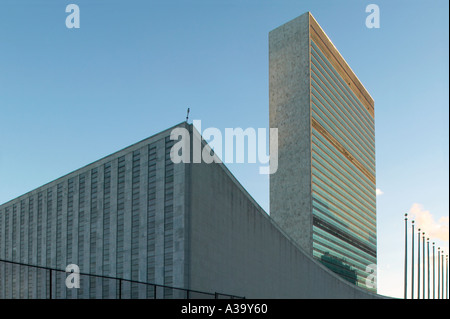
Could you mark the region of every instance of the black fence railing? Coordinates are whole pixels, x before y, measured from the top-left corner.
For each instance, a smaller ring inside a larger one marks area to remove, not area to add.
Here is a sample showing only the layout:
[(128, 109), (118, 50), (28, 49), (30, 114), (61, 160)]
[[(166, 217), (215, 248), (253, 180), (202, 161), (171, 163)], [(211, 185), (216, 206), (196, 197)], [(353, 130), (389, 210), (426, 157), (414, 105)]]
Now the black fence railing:
[(68, 288), (66, 281), (71, 274), (64, 270), (45, 267), (10, 261), (0, 260), (0, 299), (243, 299), (243, 297), (220, 293), (214, 293), (143, 282), (114, 277), (91, 274), (79, 273), (79, 288)]

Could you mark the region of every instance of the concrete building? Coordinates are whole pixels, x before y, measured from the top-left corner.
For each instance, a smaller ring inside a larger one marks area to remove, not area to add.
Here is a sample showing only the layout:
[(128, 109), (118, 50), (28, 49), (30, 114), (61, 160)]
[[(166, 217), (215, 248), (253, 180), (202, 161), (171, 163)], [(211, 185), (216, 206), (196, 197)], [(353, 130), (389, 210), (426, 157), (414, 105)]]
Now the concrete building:
[[(170, 138), (171, 128), (49, 183), (0, 206), (0, 259), (64, 270), (68, 264), (78, 264), (82, 273), (122, 278), (206, 292), (217, 292), (250, 298), (377, 298), (343, 280), (312, 258), (289, 237), (252, 198), (222, 163), (172, 163), (169, 151), (174, 143)], [(48, 278), (40, 273), (26, 270), (12, 271), (0, 262), (0, 298), (45, 298), (49, 292)], [(66, 289), (64, 275), (52, 281), (52, 298), (116, 298), (118, 288), (115, 283), (94, 278), (81, 282), (80, 289)], [(154, 291), (143, 286), (130, 284), (125, 288), (121, 295), (131, 298), (154, 298)], [(185, 297), (169, 289), (161, 291), (156, 298), (177, 298)], [(194, 139), (193, 126), (182, 122), (178, 127), (186, 128)]]
[[(355, 220), (343, 234), (338, 232), (346, 214), (356, 217), (356, 213), (335, 210), (336, 204), (330, 200), (326, 212), (336, 214), (336, 220), (321, 215), (324, 210), (320, 198), (329, 196), (313, 185), (328, 187), (318, 180), (323, 172), (320, 162), (326, 168), (334, 164), (335, 158), (327, 157), (319, 128), (324, 128), (340, 143), (329, 147), (342, 158), (335, 148), (340, 144), (351, 147), (337, 136), (327, 123), (312, 115), (313, 93), (310, 77), (314, 79), (312, 61), (318, 59), (331, 68), (319, 54), (309, 55), (309, 20), (311, 16), (307, 14), (270, 33), (270, 61), (271, 127), (279, 126), (279, 147), (280, 167), (271, 180), (271, 217), (262, 209), (222, 163), (174, 163), (169, 156), (175, 141), (169, 138), (174, 128), (187, 129), (190, 137), (189, 149), (192, 157), (194, 140), (200, 137), (191, 124), (182, 123), (77, 170), (0, 206), (0, 260), (64, 270), (69, 263), (78, 265), (82, 273), (113, 277), (186, 289), (229, 294), (249, 298), (381, 298), (375, 294), (359, 287), (365, 277), (358, 267), (358, 286), (338, 276), (317, 259), (320, 248), (337, 241), (336, 250), (330, 250), (330, 254), (341, 253), (346, 246), (355, 251), (355, 246), (343, 239), (355, 239), (374, 250), (372, 225), (359, 225)], [(43, 272), (11, 267), (0, 261), (0, 298), (46, 298), (50, 294), (55, 298), (117, 298), (117, 282), (94, 277), (85, 278), (78, 289), (66, 289), (65, 276), (56, 277), (51, 282)], [(132, 283), (120, 289), (122, 296), (130, 298), (184, 298), (177, 290), (166, 289), (156, 292), (147, 286)], [(364, 241), (353, 224), (361, 228), (361, 232), (370, 232), (369, 240)], [(361, 173), (354, 168), (340, 173), (344, 176)], [(355, 161), (366, 154), (355, 149)], [(358, 189), (353, 196), (370, 196)], [(307, 134), (312, 142), (306, 143), (301, 134)], [(320, 125), (311, 130), (312, 118)], [(317, 114), (327, 111), (317, 106)], [(355, 254), (359, 258), (361, 252), (359, 247)], [(348, 91), (346, 97), (356, 99)], [(344, 186), (332, 184), (336, 190)], [(319, 146), (312, 150), (313, 142)], [(324, 162), (315, 155), (325, 157)], [(319, 225), (314, 217), (321, 218)], [(279, 179), (285, 176), (285, 184)], [(369, 187), (361, 182), (361, 187)]]
[(270, 127), (278, 127), (278, 171), (270, 177), (270, 215), (308, 254), (321, 261), (350, 282), (366, 288), (367, 267), (376, 264), (376, 190), (375, 165), (374, 101), (327, 36), (309, 12), (269, 32)]
[[(12, 201), (0, 206), (0, 259), (65, 270), (68, 264), (78, 264), (82, 273), (103, 275), (184, 288), (186, 279), (185, 266), (185, 216), (186, 203), (185, 170), (182, 165), (173, 165), (168, 154), (174, 142), (170, 140), (167, 131), (156, 135), (58, 179)], [(48, 287), (37, 278), (22, 276), (7, 281), (9, 277), (4, 267), (1, 274), (0, 291), (8, 292), (7, 288), (22, 287), (33, 294), (28, 296), (40, 298), (47, 294)], [(77, 289), (77, 296), (85, 298), (97, 298), (115, 296), (117, 287), (105, 282), (99, 288), (94, 279)], [(65, 298), (68, 291), (65, 287), (64, 280), (55, 280), (53, 292), (55, 298)], [(133, 289), (132, 298), (139, 297), (145, 292)]]

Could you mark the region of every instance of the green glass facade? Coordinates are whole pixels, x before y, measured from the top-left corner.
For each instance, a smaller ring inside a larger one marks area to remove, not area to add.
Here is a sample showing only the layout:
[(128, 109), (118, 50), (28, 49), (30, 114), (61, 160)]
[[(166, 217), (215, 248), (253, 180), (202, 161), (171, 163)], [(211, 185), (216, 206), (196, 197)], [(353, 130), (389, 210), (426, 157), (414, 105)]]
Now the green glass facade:
[(376, 196), (375, 173), (375, 144), (374, 117), (358, 98), (318, 45), (311, 39), (311, 65), (311, 172), (313, 235), (313, 256), (345, 279), (361, 287), (376, 291), (365, 284), (369, 274), (366, 270), (369, 265), (376, 264)]

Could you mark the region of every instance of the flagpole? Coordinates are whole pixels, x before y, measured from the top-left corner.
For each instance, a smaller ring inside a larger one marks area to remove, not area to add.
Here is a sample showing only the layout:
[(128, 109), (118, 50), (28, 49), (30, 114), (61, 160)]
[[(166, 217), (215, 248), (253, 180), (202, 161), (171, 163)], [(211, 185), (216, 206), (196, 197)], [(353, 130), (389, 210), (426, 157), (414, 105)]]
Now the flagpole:
[(411, 299), (414, 299), (414, 220), (412, 220), (412, 243), (411, 241), (412, 249), (412, 271), (411, 280)]
[(433, 241), (433, 299), (435, 299), (435, 289), (436, 291), (435, 286), (435, 244)]
[(438, 280), (437, 299), (440, 299), (440, 247), (438, 247), (438, 268), (437, 266), (438, 272)]
[(428, 299), (430, 299), (430, 253), (429, 238), (427, 238), (427, 268), (428, 286)]
[(407, 219), (408, 214), (406, 212), (405, 217), (405, 251), (404, 274), (404, 299), (407, 299), (407, 223), (408, 217)]
[(418, 283), (417, 281), (418, 286), (417, 290), (418, 294), (418, 299), (420, 299), (420, 272), (420, 251), (420, 227), (418, 230), (418, 264)]
[(423, 276), (423, 291), (422, 296), (424, 300), (425, 298), (425, 232), (422, 232), (422, 242), (423, 254), (422, 252), (423, 260), (422, 270)]
[(448, 275), (448, 255), (446, 255), (446, 299), (448, 299), (448, 280), (449, 282)]
[(444, 271), (443, 273), (444, 267), (444, 252), (442, 249), (441, 262), (441, 273), (442, 271), (441, 280), (441, 298), (444, 299)]

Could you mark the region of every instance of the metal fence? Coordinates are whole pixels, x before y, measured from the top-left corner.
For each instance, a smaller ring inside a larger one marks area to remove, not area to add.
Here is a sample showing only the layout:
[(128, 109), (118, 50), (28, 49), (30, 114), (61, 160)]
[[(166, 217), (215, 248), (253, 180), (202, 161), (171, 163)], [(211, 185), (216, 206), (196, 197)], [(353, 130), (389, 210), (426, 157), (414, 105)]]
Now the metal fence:
[(63, 270), (3, 260), (0, 260), (0, 299), (241, 299), (245, 298), (232, 295), (219, 293), (212, 293), (137, 281), (120, 278), (98, 275), (79, 273), (79, 288), (67, 288), (66, 283), (67, 277), (72, 274)]

